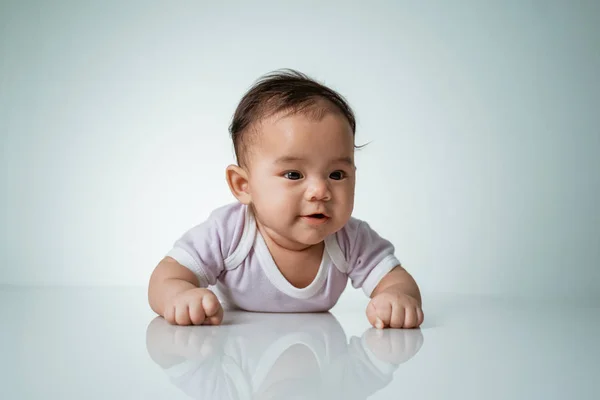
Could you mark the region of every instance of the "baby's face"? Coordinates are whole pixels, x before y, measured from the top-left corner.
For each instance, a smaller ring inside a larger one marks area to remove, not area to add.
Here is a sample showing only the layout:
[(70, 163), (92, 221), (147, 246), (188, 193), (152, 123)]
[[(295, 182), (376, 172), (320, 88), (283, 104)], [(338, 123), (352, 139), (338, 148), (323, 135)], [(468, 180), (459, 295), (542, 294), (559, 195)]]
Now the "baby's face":
[(286, 116), (276, 115), (261, 122), (258, 126), (260, 133), (249, 154), (249, 185), (257, 219), (272, 239), (281, 245), (291, 249), (299, 249), (319, 243), (327, 236), (341, 229), (348, 222), (353, 209), (355, 185), (354, 139), (350, 125), (344, 117), (337, 113), (329, 112), (319, 120), (300, 114)]

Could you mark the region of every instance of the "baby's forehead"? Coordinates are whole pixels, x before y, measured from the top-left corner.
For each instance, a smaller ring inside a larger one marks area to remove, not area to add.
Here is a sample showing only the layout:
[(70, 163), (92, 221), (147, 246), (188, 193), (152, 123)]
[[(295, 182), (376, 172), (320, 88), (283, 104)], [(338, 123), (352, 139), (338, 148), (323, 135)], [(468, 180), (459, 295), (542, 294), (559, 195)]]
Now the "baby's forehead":
[[(354, 150), (354, 135), (350, 124), (346, 117), (332, 104), (323, 103), (299, 110), (284, 110), (265, 116), (253, 124), (244, 134), (244, 152), (248, 159), (258, 156), (281, 157), (294, 158), (315, 158), (307, 156), (316, 151), (320, 153), (335, 153), (335, 155), (327, 155), (327, 158), (335, 158), (353, 156)], [(328, 139), (326, 149), (322, 148), (324, 139)]]
[(354, 141), (354, 136), (349, 125), (343, 116), (335, 113), (329, 113), (318, 118), (316, 118), (302, 114), (293, 114), (276, 116), (266, 119), (259, 125), (255, 131), (256, 138), (258, 143), (273, 142), (281, 145), (289, 143), (306, 146), (319, 146), (319, 142), (325, 139), (332, 140), (338, 144), (352, 142)]
[(255, 136), (260, 137), (262, 134), (276, 132), (287, 129), (294, 129), (301, 130), (309, 126), (316, 126), (325, 123), (331, 128), (349, 133), (353, 136), (352, 129), (347, 119), (340, 111), (335, 108), (330, 109), (318, 108), (313, 108), (300, 111), (287, 110), (266, 116), (257, 121), (252, 131)]
[(319, 138), (319, 132), (297, 132), (290, 135), (284, 132), (271, 132), (263, 134), (262, 139), (256, 142), (250, 150), (250, 157), (268, 164), (287, 165), (318, 165), (327, 166), (336, 163), (342, 162), (353, 166), (354, 158), (354, 145), (349, 133), (345, 140), (335, 136), (336, 134), (327, 134), (328, 138)]

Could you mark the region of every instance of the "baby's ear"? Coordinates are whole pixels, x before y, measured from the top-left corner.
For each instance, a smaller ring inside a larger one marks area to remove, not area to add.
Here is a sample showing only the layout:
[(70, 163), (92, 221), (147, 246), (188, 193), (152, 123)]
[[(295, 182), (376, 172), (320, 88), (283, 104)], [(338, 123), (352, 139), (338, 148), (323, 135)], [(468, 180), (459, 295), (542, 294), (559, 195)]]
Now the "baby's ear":
[(251, 203), (251, 197), (249, 189), (248, 178), (247, 172), (242, 168), (236, 165), (229, 165), (226, 169), (226, 179), (230, 189), (233, 195), (242, 203), (247, 205)]

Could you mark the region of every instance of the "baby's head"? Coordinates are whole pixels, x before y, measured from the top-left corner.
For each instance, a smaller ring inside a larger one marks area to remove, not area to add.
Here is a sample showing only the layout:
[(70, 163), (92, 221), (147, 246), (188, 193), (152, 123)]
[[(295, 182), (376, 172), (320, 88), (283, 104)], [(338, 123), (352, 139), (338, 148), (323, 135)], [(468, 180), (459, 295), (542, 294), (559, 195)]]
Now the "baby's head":
[(275, 243), (290, 249), (302, 249), (320, 242), (327, 236), (341, 229), (349, 219), (353, 209), (355, 181), (354, 148), (355, 124), (354, 114), (345, 100), (336, 92), (298, 72), (288, 70), (265, 75), (244, 95), (235, 112), (230, 128), (238, 164), (227, 167), (227, 181), (234, 196), (241, 202), (251, 207), (259, 224)]

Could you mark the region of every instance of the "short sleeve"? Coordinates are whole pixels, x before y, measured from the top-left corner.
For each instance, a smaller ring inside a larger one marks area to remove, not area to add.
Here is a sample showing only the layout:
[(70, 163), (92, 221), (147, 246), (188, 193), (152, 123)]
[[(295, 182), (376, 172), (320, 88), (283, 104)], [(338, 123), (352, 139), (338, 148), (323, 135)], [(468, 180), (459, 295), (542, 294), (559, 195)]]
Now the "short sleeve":
[(165, 255), (174, 259), (180, 264), (193, 272), (199, 281), (200, 287), (208, 287), (216, 284), (218, 278), (225, 269), (226, 260), (230, 254), (234, 252), (240, 240), (244, 224), (244, 209), (239, 206), (226, 206), (212, 212), (206, 221), (193, 227), (174, 243), (173, 248)]
[(396, 248), (387, 240), (383, 238), (369, 226), (367, 222), (355, 219), (352, 219), (347, 226), (348, 231), (349, 247), (345, 252), (347, 256), (348, 268), (348, 275), (351, 280), (353, 287), (357, 288), (361, 287), (366, 295), (370, 297), (371, 294), (380, 281), (387, 273), (400, 264), (394, 253)]

